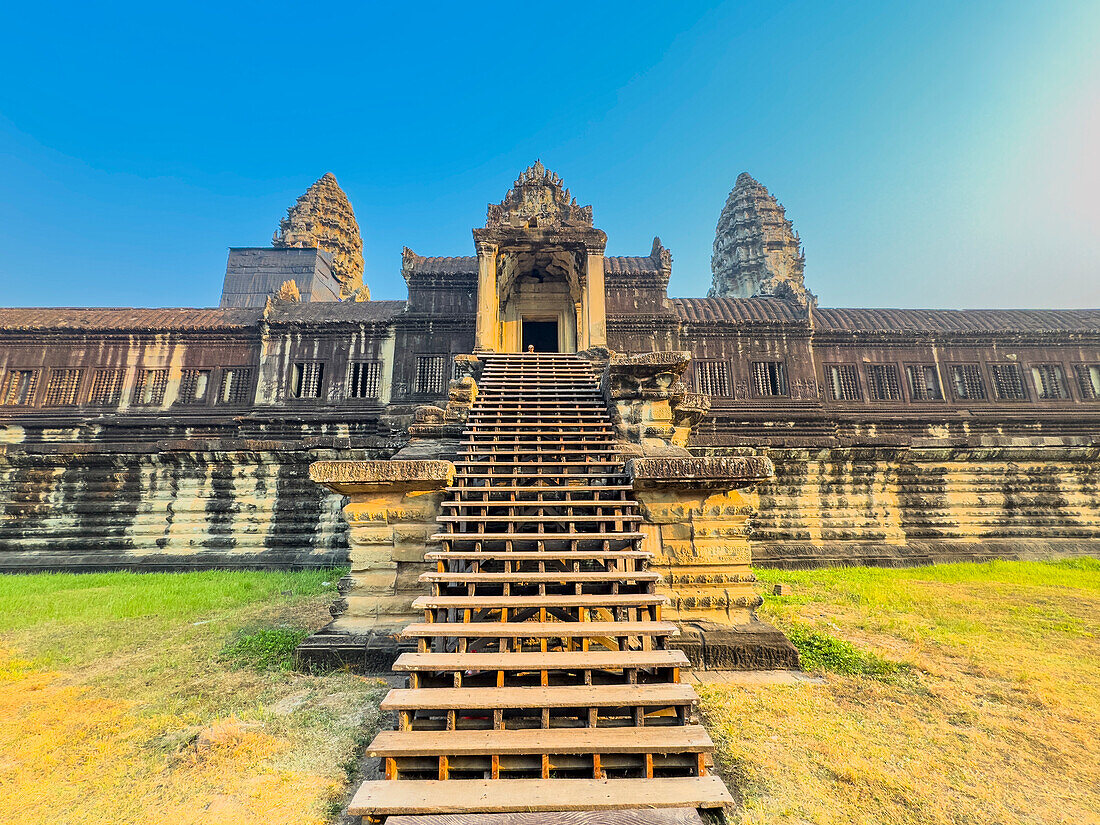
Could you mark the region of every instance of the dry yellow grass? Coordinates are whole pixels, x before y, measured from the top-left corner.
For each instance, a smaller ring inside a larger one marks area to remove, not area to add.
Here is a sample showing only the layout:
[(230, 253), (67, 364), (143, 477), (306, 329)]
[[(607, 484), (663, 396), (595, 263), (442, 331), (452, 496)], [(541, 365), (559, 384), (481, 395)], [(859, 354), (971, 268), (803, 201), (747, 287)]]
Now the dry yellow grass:
[[(320, 625), (332, 596), (316, 593), (321, 575), (245, 573), (190, 577), (105, 577), (98, 586), (85, 579), (53, 580), (40, 593), (34, 576), (0, 582), (14, 601), (39, 610), (40, 621), (26, 621), (6, 612), (1, 616), (6, 649), (0, 651), (0, 809), (3, 820), (31, 825), (76, 821), (88, 825), (169, 821), (181, 823), (320, 823), (331, 821), (346, 788), (345, 764), (376, 721), (379, 685), (348, 674), (310, 675), (279, 669), (258, 670), (219, 658), (219, 651), (244, 628), (269, 624)], [(163, 587), (173, 588), (158, 611), (155, 602)], [(234, 596), (242, 581), (226, 577), (253, 577)], [(100, 609), (86, 599), (102, 600)]]
[[(708, 725), (718, 745), (717, 760), (742, 802), (742, 823), (1095, 823), (1100, 809), (1100, 649), (1100, 562), (1002, 563), (901, 570), (757, 571), (764, 580), (793, 583), (795, 596), (766, 599), (764, 617), (788, 628), (826, 634), (855, 644), (854, 658), (838, 659), (852, 674), (827, 673), (824, 685), (701, 688)], [(242, 667), (220, 654), (245, 628), (321, 625), (330, 596), (315, 574), (236, 573), (169, 576), (0, 577), (0, 818), (26, 825), (145, 823), (321, 823), (335, 820), (348, 785), (345, 767), (376, 725), (382, 685), (341, 672), (324, 676)], [(876, 656), (908, 667), (884, 669)]]
[(862, 651), (911, 666), (887, 677), (826, 673), (824, 685), (703, 688), (704, 712), (717, 743), (719, 766), (742, 797), (741, 823), (945, 823), (1100, 823), (1100, 564), (1088, 560), (1068, 563), (1002, 563), (942, 566), (911, 570), (835, 570), (793, 573), (762, 571), (768, 582), (793, 582), (795, 597), (767, 600), (764, 617), (781, 626), (812, 629), (855, 644)]

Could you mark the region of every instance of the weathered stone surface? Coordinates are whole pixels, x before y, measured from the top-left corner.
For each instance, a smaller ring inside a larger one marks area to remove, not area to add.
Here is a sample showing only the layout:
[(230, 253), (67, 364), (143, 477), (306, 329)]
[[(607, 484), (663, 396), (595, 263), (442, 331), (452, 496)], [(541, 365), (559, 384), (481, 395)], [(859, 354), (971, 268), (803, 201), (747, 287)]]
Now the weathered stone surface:
[(643, 487), (682, 487), (724, 489), (734, 489), (756, 484), (774, 476), (774, 468), (770, 460), (762, 455), (741, 457), (681, 457), (635, 458), (627, 462), (626, 468), (628, 476), (636, 489)]
[(452, 463), (445, 461), (384, 460), (380, 461), (328, 461), (316, 462), (310, 466), (310, 479), (334, 491), (349, 495), (354, 495), (375, 491), (389, 492), (393, 490), (405, 491), (442, 489), (453, 482), (455, 469)]
[(369, 299), (369, 292), (364, 296), (362, 243), (359, 227), (351, 204), (332, 173), (326, 173), (307, 190), (287, 212), (272, 240), (275, 247), (320, 248), (333, 254), (333, 274), (340, 283), (342, 299), (353, 296), (358, 300)]
[(740, 625), (730, 625), (704, 621), (693, 621), (680, 623), (681, 636), (672, 641), (671, 646), (685, 651), (693, 666), (699, 670), (796, 670), (800, 668), (798, 651), (781, 631), (764, 622), (753, 621)]
[(308, 471), (311, 454), (307, 451), (273, 451), (253, 448), (230, 451), (132, 448), (128, 453), (85, 446), (78, 452), (0, 452), (0, 486), (4, 499), (0, 519), (0, 571), (129, 569), (166, 571), (223, 568), (342, 566), (347, 560), (346, 527), (339, 514), (343, 498), (310, 482)]
[(718, 220), (713, 248), (711, 297), (736, 297), (779, 296), (792, 298), (804, 304), (813, 300), (804, 283), (805, 258), (800, 247), (800, 239), (785, 215), (785, 210), (768, 191), (748, 173), (741, 173)]

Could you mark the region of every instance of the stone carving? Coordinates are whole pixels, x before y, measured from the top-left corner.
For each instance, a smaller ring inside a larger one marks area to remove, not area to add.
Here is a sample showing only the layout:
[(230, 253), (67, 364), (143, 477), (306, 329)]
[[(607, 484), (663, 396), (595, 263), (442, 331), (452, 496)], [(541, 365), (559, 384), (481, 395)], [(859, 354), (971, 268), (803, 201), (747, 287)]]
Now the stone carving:
[(363, 299), (356, 295), (363, 286), (364, 265), (360, 231), (352, 206), (332, 173), (326, 173), (305, 192), (287, 212), (272, 240), (274, 247), (318, 248), (333, 254), (333, 274), (341, 284), (341, 299), (369, 300), (369, 290)]
[(747, 173), (741, 173), (738, 177), (718, 221), (712, 255), (712, 286), (708, 296), (745, 298), (760, 296), (771, 296), (787, 298), (806, 306), (817, 299), (805, 289), (804, 278), (805, 257), (800, 245), (800, 240), (783, 208), (764, 186)]
[(686, 448), (691, 429), (710, 409), (709, 397), (687, 391), (681, 379), (690, 361), (690, 354), (682, 351), (641, 353), (637, 355), (609, 354), (603, 382), (604, 391), (621, 444), (621, 451), (628, 455), (688, 455)]
[(578, 206), (575, 198), (571, 198), (569, 190), (564, 188), (560, 177), (543, 166), (538, 160), (519, 176), (500, 204), (489, 204), (487, 214), (486, 227), (516, 227), (533, 228), (551, 226), (593, 226), (592, 206)]

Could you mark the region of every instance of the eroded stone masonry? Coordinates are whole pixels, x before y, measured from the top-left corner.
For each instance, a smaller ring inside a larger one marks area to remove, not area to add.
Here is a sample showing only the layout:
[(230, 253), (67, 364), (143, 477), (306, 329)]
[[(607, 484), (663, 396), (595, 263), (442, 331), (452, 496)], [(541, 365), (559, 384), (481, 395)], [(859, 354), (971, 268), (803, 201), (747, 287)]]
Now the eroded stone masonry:
[[(657, 238), (646, 256), (605, 256), (606, 237), (557, 177), (537, 163), (523, 173), (475, 233), (471, 256), (424, 257), (406, 248), (399, 263), (409, 294), (404, 301), (371, 301), (363, 281), (360, 233), (351, 205), (330, 174), (311, 187), (281, 223), (273, 246), (231, 249), (220, 308), (0, 308), (0, 570), (330, 565), (348, 558), (348, 529), (339, 514), (347, 498), (310, 481), (309, 464), (325, 460), (453, 460), (477, 384), (475, 351), (578, 351), (598, 369), (623, 459), (634, 461), (632, 485), (646, 517), (647, 544), (663, 558), (679, 615), (699, 617), (730, 610), (745, 593), (747, 564), (914, 563), (945, 559), (1095, 553), (1100, 544), (1100, 310), (941, 311), (820, 307), (804, 283), (806, 259), (789, 218), (762, 184), (741, 174), (717, 223), (711, 298), (669, 298), (672, 256)], [(424, 496), (413, 490), (416, 507), (394, 504), (393, 523), (352, 525), (389, 554), (375, 578), (406, 614), (423, 564)], [(695, 465), (696, 484), (676, 483), (688, 457), (741, 462)], [(734, 485), (700, 477), (723, 468), (742, 479)]]

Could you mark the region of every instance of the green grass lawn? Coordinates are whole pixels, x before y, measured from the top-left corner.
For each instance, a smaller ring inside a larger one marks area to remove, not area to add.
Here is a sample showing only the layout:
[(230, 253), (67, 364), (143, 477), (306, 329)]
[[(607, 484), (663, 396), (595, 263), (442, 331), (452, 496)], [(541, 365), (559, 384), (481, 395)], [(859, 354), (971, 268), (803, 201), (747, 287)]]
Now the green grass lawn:
[(1100, 561), (1087, 559), (1046, 563), (999, 562), (904, 569), (847, 568), (800, 572), (757, 570), (761, 582), (792, 584), (792, 596), (767, 596), (760, 616), (785, 630), (801, 649), (804, 665), (825, 673), (825, 683), (762, 687), (704, 687), (704, 713), (718, 744), (718, 764), (742, 797), (742, 823), (1095, 823), (1100, 818)]
[[(776, 581), (793, 585), (792, 596), (766, 596), (762, 617), (786, 630), (800, 647), (805, 664), (825, 674), (824, 684), (701, 687), (703, 714), (718, 746), (715, 760), (742, 803), (732, 819), (747, 823), (1090, 823), (1100, 821), (1100, 648), (1100, 561), (1083, 560), (1047, 563), (1011, 562), (895, 570), (855, 568), (803, 572), (757, 571), (766, 593)], [(325, 623), (341, 570), (295, 573), (247, 572), (0, 576), (0, 809), (5, 819), (25, 824), (86, 823), (319, 823), (336, 821), (360, 750), (379, 725), (377, 704), (386, 691), (380, 682), (345, 673), (315, 674), (294, 671), (290, 654), (300, 637)]]
[(0, 781), (0, 810), (19, 823), (56, 823), (61, 811), (66, 821), (90, 823), (144, 823), (162, 820), (168, 810), (180, 822), (303, 823), (331, 821), (344, 801), (348, 767), (354, 766), (356, 750), (378, 725), (377, 704), (385, 689), (377, 682), (345, 673), (317, 675), (293, 671), (291, 653), (300, 639), (326, 622), (341, 570), (293, 573), (225, 572), (144, 575), (121, 573), (0, 577)]

